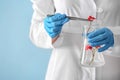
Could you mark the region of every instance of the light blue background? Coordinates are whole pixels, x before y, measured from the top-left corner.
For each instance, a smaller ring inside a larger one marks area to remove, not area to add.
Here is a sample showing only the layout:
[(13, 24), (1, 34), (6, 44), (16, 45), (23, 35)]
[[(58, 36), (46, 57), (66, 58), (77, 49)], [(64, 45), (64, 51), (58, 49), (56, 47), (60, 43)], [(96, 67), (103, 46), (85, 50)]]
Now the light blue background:
[(29, 31), (32, 14), (33, 10), (32, 9), (32, 2), (31, 4), (30, 0), (0, 0), (0, 80), (44, 80), (45, 75), (51, 50), (41, 49), (34, 46), (31, 42), (29, 38)]

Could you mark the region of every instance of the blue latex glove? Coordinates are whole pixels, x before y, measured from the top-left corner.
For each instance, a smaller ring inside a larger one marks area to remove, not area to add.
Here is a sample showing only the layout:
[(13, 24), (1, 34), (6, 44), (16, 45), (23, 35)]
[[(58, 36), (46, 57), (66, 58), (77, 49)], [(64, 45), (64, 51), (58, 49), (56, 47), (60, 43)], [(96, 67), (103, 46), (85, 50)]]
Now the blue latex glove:
[(47, 16), (44, 20), (44, 27), (47, 32), (51, 38), (53, 38), (60, 34), (62, 27), (65, 23), (69, 21), (69, 20), (65, 14), (56, 13), (55, 15), (51, 16)]
[(108, 49), (110, 47), (114, 45), (114, 39), (112, 31), (111, 31), (107, 28), (103, 28), (96, 30), (88, 34), (88, 42), (89, 42), (92, 47), (93, 45), (93, 47), (102, 45), (102, 47), (98, 49), (98, 52), (101, 52)]

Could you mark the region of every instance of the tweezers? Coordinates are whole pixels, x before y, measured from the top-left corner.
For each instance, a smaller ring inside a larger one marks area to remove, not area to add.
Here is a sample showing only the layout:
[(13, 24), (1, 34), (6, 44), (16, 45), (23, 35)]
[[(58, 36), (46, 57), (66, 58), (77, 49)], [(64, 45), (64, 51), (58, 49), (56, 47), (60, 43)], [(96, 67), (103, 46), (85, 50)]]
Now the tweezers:
[(66, 16), (71, 20), (79, 20), (84, 21), (88, 21), (88, 19), (80, 18), (76, 17)]
[[(76, 17), (66, 16), (71, 20), (77, 20), (84, 21), (88, 21), (88, 19), (80, 18)], [(52, 15), (46, 15), (49, 16), (54, 16)]]

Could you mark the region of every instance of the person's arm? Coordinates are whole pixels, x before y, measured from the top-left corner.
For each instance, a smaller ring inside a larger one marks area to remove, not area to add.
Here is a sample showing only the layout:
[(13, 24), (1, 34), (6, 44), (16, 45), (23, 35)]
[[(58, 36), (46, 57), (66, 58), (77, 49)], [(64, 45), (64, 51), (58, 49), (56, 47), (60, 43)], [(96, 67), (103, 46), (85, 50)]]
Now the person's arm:
[(43, 21), (45, 17), (49, 14), (54, 14), (55, 9), (54, 8), (53, 0), (32, 0), (33, 6), (33, 10), (34, 10), (31, 23), (30, 34), (30, 38), (31, 40), (36, 46), (44, 48), (51, 48), (52, 47), (52, 43), (54, 43), (57, 39), (58, 37), (52, 39), (47, 33), (45, 29), (44, 30), (44, 25)]

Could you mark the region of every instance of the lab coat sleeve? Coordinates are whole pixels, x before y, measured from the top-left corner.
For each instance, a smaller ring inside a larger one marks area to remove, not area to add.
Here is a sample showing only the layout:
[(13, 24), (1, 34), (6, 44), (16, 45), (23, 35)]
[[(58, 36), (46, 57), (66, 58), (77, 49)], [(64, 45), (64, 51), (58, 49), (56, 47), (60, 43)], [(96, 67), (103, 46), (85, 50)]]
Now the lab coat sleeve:
[(44, 28), (43, 20), (46, 16), (48, 14), (54, 14), (54, 5), (52, 0), (31, 0), (33, 4), (32, 8), (33, 6), (33, 14), (31, 24), (29, 36), (30, 36), (30, 39), (33, 43), (34, 44), (38, 47), (43, 48), (52, 48), (52, 42), (51, 44), (52, 40), (51, 42), (52, 39), (51, 38), (47, 33)]
[(113, 27), (107, 27), (113, 32), (114, 36), (114, 46), (110, 48), (104, 52), (105, 54), (117, 57), (120, 57), (120, 26), (115, 26)]

